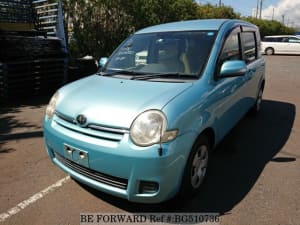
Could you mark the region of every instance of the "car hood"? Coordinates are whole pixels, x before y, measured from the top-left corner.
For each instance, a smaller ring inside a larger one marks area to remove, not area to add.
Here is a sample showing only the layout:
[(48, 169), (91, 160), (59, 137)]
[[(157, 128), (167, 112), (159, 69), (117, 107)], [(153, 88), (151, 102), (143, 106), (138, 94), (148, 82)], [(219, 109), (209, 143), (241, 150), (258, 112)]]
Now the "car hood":
[(56, 110), (60, 113), (66, 116), (74, 119), (81, 114), (87, 118), (87, 123), (92, 123), (110, 127), (123, 128), (130, 128), (131, 124), (138, 114), (149, 109), (161, 109), (170, 101), (188, 88), (192, 86), (192, 83), (153, 82), (122, 79), (93, 75), (65, 86), (59, 90), (59, 99), (57, 103)]

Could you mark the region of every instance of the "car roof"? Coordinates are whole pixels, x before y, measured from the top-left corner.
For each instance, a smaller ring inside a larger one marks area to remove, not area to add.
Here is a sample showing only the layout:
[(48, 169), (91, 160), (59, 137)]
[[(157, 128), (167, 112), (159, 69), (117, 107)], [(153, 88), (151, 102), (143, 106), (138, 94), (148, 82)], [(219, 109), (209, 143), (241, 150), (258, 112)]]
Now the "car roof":
[(145, 28), (136, 32), (136, 34), (147, 33), (161, 32), (178, 31), (187, 31), (205, 30), (209, 31), (218, 30), (222, 25), (223, 24), (228, 21), (233, 21), (237, 22), (237, 21), (245, 23), (247, 22), (237, 20), (221, 19), (205, 19), (203, 20), (191, 20), (176, 22), (167, 23), (153, 26)]
[(264, 36), (264, 38), (273, 38), (286, 37), (295, 37), (299, 38), (295, 35), (274, 35), (270, 36)]

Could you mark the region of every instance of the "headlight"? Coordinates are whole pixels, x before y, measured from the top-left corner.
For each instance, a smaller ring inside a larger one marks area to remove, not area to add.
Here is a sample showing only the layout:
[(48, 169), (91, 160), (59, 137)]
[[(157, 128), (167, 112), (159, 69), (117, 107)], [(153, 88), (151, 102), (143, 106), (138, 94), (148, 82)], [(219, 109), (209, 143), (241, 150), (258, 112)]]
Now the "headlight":
[(52, 117), (54, 113), (56, 108), (56, 104), (58, 99), (59, 94), (57, 91), (52, 97), (46, 109), (46, 114), (49, 119), (52, 118)]
[(156, 143), (170, 141), (175, 138), (177, 134), (177, 130), (170, 131), (166, 131), (167, 123), (166, 117), (161, 111), (157, 110), (150, 110), (142, 113), (138, 116), (136, 118), (132, 124), (130, 130), (130, 136), (132, 140), (136, 145), (141, 146), (149, 146)]

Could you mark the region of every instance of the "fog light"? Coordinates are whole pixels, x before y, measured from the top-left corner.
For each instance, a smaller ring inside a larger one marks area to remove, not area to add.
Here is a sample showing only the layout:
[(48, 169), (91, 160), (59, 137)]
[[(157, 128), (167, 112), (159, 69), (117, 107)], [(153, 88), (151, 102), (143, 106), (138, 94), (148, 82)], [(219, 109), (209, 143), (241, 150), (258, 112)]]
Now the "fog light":
[(139, 189), (139, 193), (142, 194), (153, 194), (157, 192), (159, 188), (159, 184), (157, 182), (141, 181), (140, 182)]

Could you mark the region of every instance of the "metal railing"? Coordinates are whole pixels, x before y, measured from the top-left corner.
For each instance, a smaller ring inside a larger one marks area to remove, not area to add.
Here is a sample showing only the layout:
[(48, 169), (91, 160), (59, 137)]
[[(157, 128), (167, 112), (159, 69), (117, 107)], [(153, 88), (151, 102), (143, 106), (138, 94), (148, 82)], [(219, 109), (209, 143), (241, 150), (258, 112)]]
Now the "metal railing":
[[(68, 61), (64, 33), (61, 0), (0, 0), (0, 94), (0, 102), (10, 98), (18, 98), (26, 96), (40, 95), (40, 94), (52, 92), (66, 82)], [(58, 37), (54, 38), (48, 36)]]
[(51, 1), (49, 0), (33, 0), (32, 3), (37, 15), (38, 21), (38, 26), (39, 30), (44, 31), (49, 35), (52, 36), (56, 36), (57, 31), (58, 15), (58, 0)]

